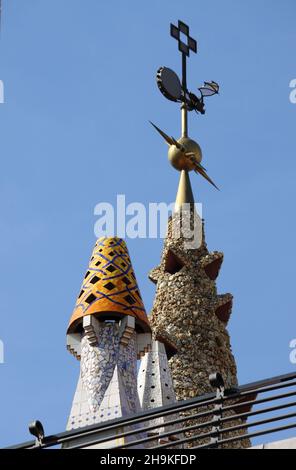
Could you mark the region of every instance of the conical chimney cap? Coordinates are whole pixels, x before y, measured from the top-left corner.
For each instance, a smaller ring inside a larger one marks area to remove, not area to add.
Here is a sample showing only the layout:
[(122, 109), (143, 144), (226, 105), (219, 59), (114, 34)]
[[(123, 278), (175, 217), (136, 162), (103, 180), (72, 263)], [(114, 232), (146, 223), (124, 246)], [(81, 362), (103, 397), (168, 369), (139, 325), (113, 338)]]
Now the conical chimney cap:
[(123, 239), (115, 237), (109, 238), (103, 237), (98, 239), (94, 248), (84, 280), (68, 327), (68, 333), (74, 332), (78, 330), (84, 316), (89, 315), (95, 315), (98, 319), (105, 320), (120, 319), (123, 315), (130, 315), (136, 318), (136, 326), (140, 331), (149, 332), (151, 331), (149, 323), (129, 255), (127, 247)]

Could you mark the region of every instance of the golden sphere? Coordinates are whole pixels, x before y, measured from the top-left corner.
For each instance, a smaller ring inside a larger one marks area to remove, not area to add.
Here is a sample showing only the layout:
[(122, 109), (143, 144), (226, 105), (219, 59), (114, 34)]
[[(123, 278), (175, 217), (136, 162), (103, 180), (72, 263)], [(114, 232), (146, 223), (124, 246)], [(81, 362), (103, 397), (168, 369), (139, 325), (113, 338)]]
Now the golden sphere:
[[(168, 153), (168, 158), (173, 167), (179, 171), (184, 170), (190, 171), (194, 169), (194, 163), (191, 161), (194, 160), (200, 163), (202, 159), (202, 152), (200, 147), (198, 143), (191, 139), (187, 137), (181, 137), (177, 142), (181, 144), (182, 148), (178, 148), (174, 145), (170, 145)], [(193, 155), (189, 156), (184, 155), (188, 152), (193, 153)]]

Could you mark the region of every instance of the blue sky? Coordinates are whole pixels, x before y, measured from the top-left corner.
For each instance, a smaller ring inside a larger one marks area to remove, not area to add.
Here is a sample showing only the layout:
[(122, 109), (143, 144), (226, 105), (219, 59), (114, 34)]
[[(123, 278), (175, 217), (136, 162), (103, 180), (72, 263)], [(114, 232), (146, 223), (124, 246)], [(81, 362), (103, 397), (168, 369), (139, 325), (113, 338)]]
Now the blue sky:
[[(188, 85), (194, 91), (205, 80), (216, 80), (220, 85), (221, 95), (208, 100), (206, 116), (190, 116), (190, 134), (202, 146), (205, 167), (222, 191), (217, 191), (198, 176), (191, 177), (196, 201), (202, 202), (209, 250), (224, 251), (225, 257), (218, 283), (219, 292), (233, 292), (234, 306), (229, 328), (238, 368), (239, 383), (244, 383), (296, 370), (289, 360), (289, 342), (296, 337), (295, 262), (295, 130), (296, 108), (289, 100), (289, 82), (296, 77), (295, 51), (296, 35), (295, 23), (296, 5), (293, 0), (264, 0), (160, 1), (34, 0), (4, 0), (0, 46), (0, 77), (5, 87), (5, 103), (0, 105), (1, 140), (0, 207), (1, 212), (0, 251), (1, 338), (5, 347), (5, 363), (0, 365), (0, 424), (1, 446), (28, 439), (27, 424), (34, 419), (42, 420), (47, 434), (64, 430), (77, 381), (79, 364), (65, 349), (66, 329), (94, 242), (95, 204), (104, 201), (115, 203), (117, 194), (126, 194), (126, 202), (172, 202), (177, 192), (178, 174), (167, 162), (166, 147), (147, 121), (151, 120), (176, 138), (181, 130), (178, 106), (164, 99), (155, 85), (155, 71), (163, 64), (180, 72), (180, 60), (175, 41), (169, 37), (169, 23), (181, 19), (190, 25), (191, 32), (198, 42), (198, 54), (189, 58)], [(155, 287), (147, 278), (148, 271), (159, 263), (163, 240), (136, 239), (127, 241), (147, 310), (151, 308)]]

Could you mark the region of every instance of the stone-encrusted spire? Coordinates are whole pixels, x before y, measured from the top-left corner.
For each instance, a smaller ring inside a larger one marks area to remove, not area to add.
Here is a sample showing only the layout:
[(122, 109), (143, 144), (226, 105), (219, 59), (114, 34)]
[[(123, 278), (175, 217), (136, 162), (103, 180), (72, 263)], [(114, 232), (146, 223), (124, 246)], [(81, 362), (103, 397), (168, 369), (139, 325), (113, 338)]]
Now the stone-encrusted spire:
[[(195, 224), (195, 229), (201, 231), (200, 238), (200, 245), (194, 249), (190, 244), (188, 239), (189, 227), (193, 231), (193, 219), (194, 209), (187, 213), (190, 224), (184, 224), (187, 212), (177, 212), (170, 218), (160, 265), (151, 271), (149, 276), (152, 281), (156, 283), (156, 294), (150, 317), (150, 322), (154, 337), (169, 337), (177, 347), (177, 352), (169, 361), (172, 376), (177, 399), (182, 400), (198, 396), (212, 391), (208, 378), (211, 373), (220, 372), (224, 379), (226, 388), (236, 387), (237, 383), (237, 370), (235, 360), (231, 348), (227, 325), (232, 310), (232, 297), (230, 293), (219, 295), (217, 292), (216, 281), (223, 259), (223, 252), (208, 252), (204, 232), (204, 223), (200, 220), (199, 226)], [(249, 442), (245, 440), (231, 446), (243, 447), (248, 446)], [(188, 225), (187, 233), (181, 230), (180, 236), (175, 236), (182, 225)]]
[(209, 252), (203, 234), (201, 244), (197, 249), (185, 248), (186, 241), (182, 235), (177, 239), (172, 236), (174, 222), (178, 223), (180, 213), (176, 213), (169, 221), (168, 235), (165, 241), (161, 263), (157, 270), (153, 270), (150, 275), (157, 284), (157, 289), (154, 304), (151, 312), (150, 321), (154, 334), (164, 336), (168, 335), (177, 346), (178, 353), (169, 360), (178, 399), (184, 399), (199, 395), (211, 390), (208, 381), (209, 374), (218, 371), (223, 375), (227, 387), (234, 387), (237, 383), (235, 361), (231, 351), (229, 336), (226, 326), (231, 313), (232, 303), (232, 294), (218, 295), (215, 281), (218, 275), (223, 258), (223, 254), (219, 252)]

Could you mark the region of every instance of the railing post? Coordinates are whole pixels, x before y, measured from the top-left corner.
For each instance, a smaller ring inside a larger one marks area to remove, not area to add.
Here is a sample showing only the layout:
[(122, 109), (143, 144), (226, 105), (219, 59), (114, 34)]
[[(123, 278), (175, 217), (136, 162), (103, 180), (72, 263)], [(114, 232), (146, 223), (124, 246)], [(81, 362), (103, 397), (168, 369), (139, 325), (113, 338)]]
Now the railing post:
[(42, 423), (38, 420), (35, 421), (29, 424), (29, 431), (36, 439), (35, 443), (35, 447), (41, 447), (43, 443), (44, 435), (44, 429)]
[(224, 391), (225, 390), (223, 378), (221, 374), (217, 372), (217, 373), (210, 374), (209, 379), (210, 385), (216, 389), (216, 398), (217, 400), (214, 406), (213, 413), (212, 424), (212, 430), (211, 430), (213, 434), (210, 441), (211, 447), (218, 447), (219, 440), (221, 427), (221, 421), (223, 409)]

